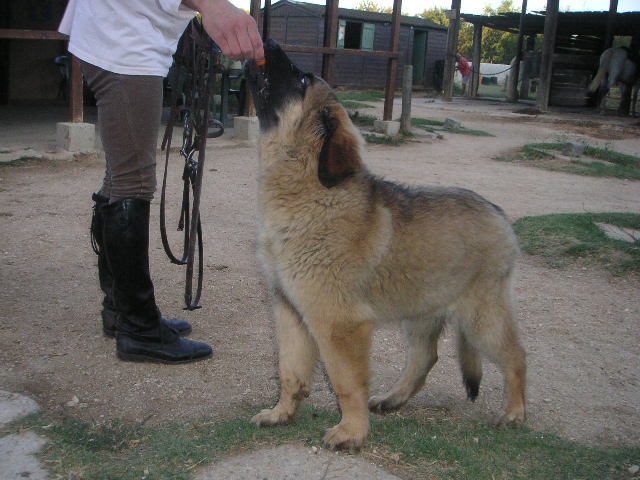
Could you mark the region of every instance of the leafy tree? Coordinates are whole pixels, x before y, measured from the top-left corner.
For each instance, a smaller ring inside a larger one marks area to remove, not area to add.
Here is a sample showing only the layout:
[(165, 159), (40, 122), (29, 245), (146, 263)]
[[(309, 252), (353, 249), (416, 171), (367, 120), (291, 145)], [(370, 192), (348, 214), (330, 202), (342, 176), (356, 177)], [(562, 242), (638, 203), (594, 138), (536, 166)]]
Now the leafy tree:
[(390, 14), (394, 11), (392, 7), (384, 7), (379, 4), (374, 0), (361, 0), (359, 4), (354, 8), (357, 10), (361, 10), (365, 11), (374, 12), (386, 13)]
[[(501, 63), (508, 64), (515, 55), (517, 46), (517, 35), (487, 28), (484, 28), (482, 38), (482, 62), (493, 63)], [(470, 59), (473, 51), (473, 25), (465, 22), (461, 22), (458, 40), (458, 53)], [(449, 9), (442, 7), (433, 7), (422, 11), (421, 17), (431, 20), (440, 25), (449, 27), (449, 22), (444, 13)], [(512, 0), (502, 0), (502, 2), (496, 9), (486, 4), (483, 11), (483, 15), (497, 15), (502, 13), (515, 12), (519, 11), (515, 6)]]

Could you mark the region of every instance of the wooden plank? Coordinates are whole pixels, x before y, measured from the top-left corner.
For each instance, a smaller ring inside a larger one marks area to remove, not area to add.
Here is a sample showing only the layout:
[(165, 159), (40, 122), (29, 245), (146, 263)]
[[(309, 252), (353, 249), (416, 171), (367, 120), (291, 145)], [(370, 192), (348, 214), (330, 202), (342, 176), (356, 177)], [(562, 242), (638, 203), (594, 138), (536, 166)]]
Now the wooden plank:
[(283, 50), (291, 52), (295, 52), (312, 53), (350, 55), (354, 56), (367, 57), (396, 58), (400, 55), (396, 50), (395, 52), (389, 51), (370, 51), (351, 49), (342, 49), (326, 47), (316, 47), (286, 44), (285, 44), (280, 45)]
[(68, 36), (56, 31), (40, 30), (12, 29), (0, 29), (0, 38), (9, 39), (45, 40), (68, 40)]
[(402, 0), (394, 0), (392, 17), (391, 42), (389, 49), (389, 53), (394, 53), (394, 56), (390, 56), (388, 62), (386, 83), (385, 90), (385, 98), (383, 116), (383, 120), (388, 121), (392, 120), (393, 110), (393, 100), (395, 92), (397, 78), (398, 56), (398, 50), (400, 30), (400, 21)]

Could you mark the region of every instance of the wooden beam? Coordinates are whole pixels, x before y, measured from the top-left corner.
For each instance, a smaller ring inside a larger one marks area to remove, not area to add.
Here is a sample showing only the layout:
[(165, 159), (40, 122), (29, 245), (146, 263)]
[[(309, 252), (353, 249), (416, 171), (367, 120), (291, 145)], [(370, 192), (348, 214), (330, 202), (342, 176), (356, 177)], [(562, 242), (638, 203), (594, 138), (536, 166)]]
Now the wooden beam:
[(511, 93), (512, 96), (507, 101), (518, 102), (518, 81), (520, 73), (520, 64), (522, 60), (522, 55), (526, 14), (527, 8), (527, 0), (522, 0), (522, 5), (519, 23), (518, 38), (517, 42), (515, 62), (514, 67), (509, 77), (510, 85), (507, 91)]
[(335, 86), (335, 65), (336, 63), (335, 52), (337, 44), (338, 26), (338, 10), (339, 0), (326, 0), (324, 29), (323, 48), (331, 50), (329, 51), (322, 51), (323, 55), (322, 76), (329, 85)]
[(545, 15), (544, 34), (544, 42), (541, 56), (541, 60), (539, 82), (539, 88), (537, 94), (537, 104), (540, 110), (547, 111), (550, 93), (554, 54), (558, 21), (559, 0), (547, 0), (547, 7)]
[(400, 124), (401, 133), (410, 134), (412, 129), (411, 126), (411, 105), (413, 82), (413, 65), (409, 64), (405, 64), (403, 69), (402, 90), (402, 106)]
[(616, 18), (618, 4), (618, 0), (610, 0), (610, 5), (609, 12), (607, 18), (605, 35), (604, 44), (604, 49), (610, 48), (613, 42), (615, 18)]
[(473, 68), (472, 73), (470, 90), (469, 95), (472, 97), (477, 97), (480, 80), (481, 53), (482, 43), (482, 34), (483, 26), (480, 24), (474, 24), (473, 43), (473, 49), (472, 64)]
[(43, 40), (68, 40), (68, 36), (57, 31), (39, 30), (11, 29), (0, 28), (0, 38), (9, 39)]
[(456, 59), (457, 48), (460, 19), (460, 10), (461, 0), (452, 0), (451, 9), (453, 18), (450, 19), (447, 40), (447, 44), (445, 61), (443, 79), (444, 88), (443, 97), (443, 101), (452, 101)]
[[(383, 116), (383, 121), (388, 121), (392, 120), (393, 110), (393, 101), (396, 87), (398, 63), (398, 56), (390, 56), (387, 65), (387, 74), (385, 90), (385, 98)], [(398, 53), (400, 30), (400, 21), (402, 0), (394, 0), (393, 10), (391, 24), (391, 43), (389, 49), (390, 53)]]

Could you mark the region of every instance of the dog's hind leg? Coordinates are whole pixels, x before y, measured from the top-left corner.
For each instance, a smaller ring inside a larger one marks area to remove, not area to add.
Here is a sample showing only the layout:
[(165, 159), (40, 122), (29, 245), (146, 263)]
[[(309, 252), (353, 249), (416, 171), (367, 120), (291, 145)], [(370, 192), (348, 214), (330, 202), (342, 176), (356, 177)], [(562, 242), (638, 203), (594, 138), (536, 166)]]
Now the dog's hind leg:
[(333, 388), (338, 397), (342, 415), (340, 423), (327, 431), (323, 439), (325, 444), (329, 448), (357, 450), (363, 446), (369, 431), (369, 417), (367, 406), (369, 387), (369, 357), (373, 327), (373, 321), (360, 318), (355, 314), (349, 318), (324, 316), (311, 318), (306, 321), (317, 343)]
[(251, 421), (260, 426), (282, 424), (290, 422), (293, 418), (301, 402), (309, 395), (311, 383), (318, 356), (318, 350), (316, 344), (299, 314), (289, 302), (281, 296), (276, 294), (274, 301), (274, 309), (279, 349), (280, 398), (276, 406), (272, 409), (265, 409), (253, 417)]
[(421, 319), (407, 320), (403, 322), (407, 341), (409, 347), (406, 359), (406, 364), (401, 376), (386, 394), (373, 396), (369, 399), (368, 406), (371, 411), (382, 412), (398, 409), (406, 403), (410, 397), (422, 388), (429, 372), (438, 360), (437, 349), (437, 343), (444, 325), (444, 319)]
[(499, 280), (491, 279), (477, 282), (470, 295), (458, 306), (459, 326), (465, 342), (462, 346), (472, 354), (469, 358), (461, 358), (463, 374), (468, 376), (465, 381), (470, 397), (473, 397), (475, 385), (479, 382), (479, 360), (472, 350), (475, 350), (497, 365), (504, 375), (505, 392), (504, 413), (497, 424), (523, 423), (525, 416), (526, 361), (526, 354), (519, 341), (510, 295), (510, 279), (506, 277)]

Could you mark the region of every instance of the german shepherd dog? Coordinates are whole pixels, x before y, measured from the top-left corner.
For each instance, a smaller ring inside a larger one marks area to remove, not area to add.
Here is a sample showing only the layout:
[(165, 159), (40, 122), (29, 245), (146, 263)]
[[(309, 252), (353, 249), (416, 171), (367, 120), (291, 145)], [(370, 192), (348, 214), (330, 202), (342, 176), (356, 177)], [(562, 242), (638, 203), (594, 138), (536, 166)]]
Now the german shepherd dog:
[[(259, 203), (261, 212), (260, 257), (272, 291), (279, 350), (280, 399), (275, 407), (256, 414), (251, 421), (261, 426), (290, 423), (303, 399), (309, 395), (314, 370), (321, 357), (343, 413), (340, 423), (327, 431), (323, 441), (328, 448), (360, 449), (369, 434), (369, 411), (382, 412), (398, 409), (423, 386), (427, 375), (437, 360), (437, 341), (446, 323), (458, 331), (460, 364), (467, 393), (472, 401), (478, 394), (482, 373), (481, 354), (501, 368), (505, 378), (505, 411), (499, 423), (523, 422), (525, 415), (525, 352), (518, 339), (512, 304), (512, 273), (519, 252), (516, 239), (502, 210), (473, 192), (456, 188), (406, 188), (373, 176), (363, 164), (363, 140), (333, 91), (322, 79), (299, 70), (273, 40), (265, 42), (266, 66), (248, 62), (246, 72), (260, 124)], [(406, 365), (400, 378), (386, 394), (369, 398), (369, 359), (374, 325), (384, 322), (402, 322), (406, 331), (409, 348)]]

